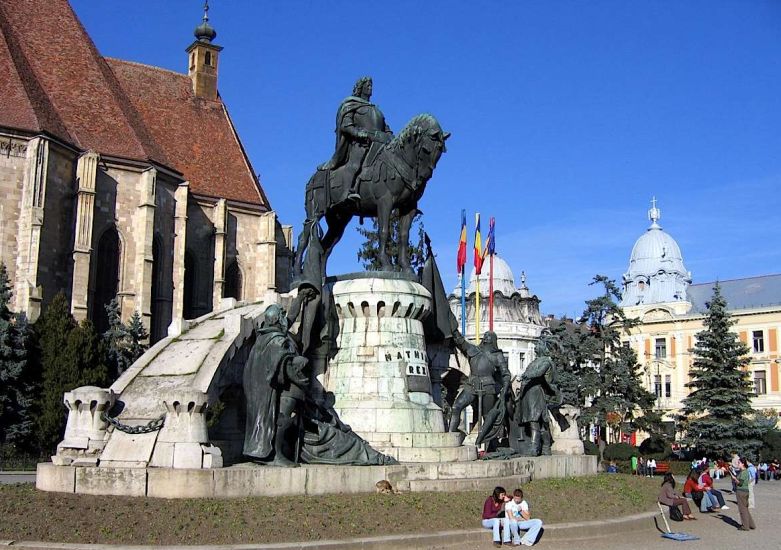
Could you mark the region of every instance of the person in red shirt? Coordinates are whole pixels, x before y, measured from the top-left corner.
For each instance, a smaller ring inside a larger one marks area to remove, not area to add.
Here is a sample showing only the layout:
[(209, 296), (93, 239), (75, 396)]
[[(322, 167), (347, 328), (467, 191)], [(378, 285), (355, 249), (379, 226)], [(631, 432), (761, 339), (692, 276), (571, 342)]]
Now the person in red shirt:
[[(716, 505), (716, 501), (715, 496), (711, 501), (711, 497), (708, 491), (706, 491), (705, 486), (698, 483), (698, 478), (699, 476), (697, 470), (692, 469), (687, 477), (683, 490), (684, 495), (689, 496), (694, 500), (695, 504), (698, 504), (701, 512), (714, 512), (719, 509)], [(702, 495), (701, 498), (697, 495)]]
[[(494, 546), (502, 547), (502, 540), (506, 543), (510, 543), (510, 531), (507, 519), (504, 514), (505, 504), (511, 499), (507, 496), (504, 488), (497, 486), (492, 493), (486, 500), (484, 504), (482, 516), (482, 526), (487, 529), (492, 529)], [(500, 528), (502, 531), (502, 536), (500, 539)]]
[(709, 493), (711, 497), (715, 498), (718, 504), (722, 510), (727, 510), (730, 508), (725, 503), (724, 497), (721, 492), (713, 487), (713, 481), (707, 469), (704, 469), (701, 474), (698, 480), (699, 484), (705, 487), (705, 491)]

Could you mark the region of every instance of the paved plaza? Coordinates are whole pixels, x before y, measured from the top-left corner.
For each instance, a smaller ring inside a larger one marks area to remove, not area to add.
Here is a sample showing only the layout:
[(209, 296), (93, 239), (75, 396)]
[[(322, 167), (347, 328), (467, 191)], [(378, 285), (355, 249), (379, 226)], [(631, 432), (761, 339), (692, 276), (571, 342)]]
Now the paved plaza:
[[(669, 522), (671, 530), (684, 532), (698, 536), (700, 540), (680, 542), (662, 538), (654, 526), (654, 522), (650, 520), (647, 528), (628, 531), (618, 528), (614, 536), (596, 538), (578, 539), (574, 535), (566, 540), (546, 541), (544, 535), (535, 547), (543, 550), (595, 550), (599, 549), (614, 550), (648, 550), (681, 548), (681, 550), (715, 550), (744, 548), (754, 550), (777, 550), (781, 545), (781, 481), (761, 481), (756, 487), (756, 508), (751, 511), (757, 526), (756, 531), (746, 532), (736, 530), (740, 520), (735, 498), (730, 489), (730, 483), (721, 480), (716, 482), (716, 486), (723, 491), (729, 510), (713, 514), (695, 513), (697, 521)], [(488, 533), (485, 544), (478, 548), (493, 548)], [(460, 546), (454, 543), (429, 548), (454, 548)], [(658, 514), (655, 518), (660, 528), (665, 529), (661, 518)]]

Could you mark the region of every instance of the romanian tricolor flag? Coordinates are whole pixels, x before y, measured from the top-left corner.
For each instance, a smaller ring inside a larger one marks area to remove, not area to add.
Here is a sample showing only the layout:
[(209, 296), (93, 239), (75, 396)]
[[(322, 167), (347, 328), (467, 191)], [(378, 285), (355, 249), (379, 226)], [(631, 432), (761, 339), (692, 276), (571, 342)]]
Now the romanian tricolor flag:
[(476, 275), (480, 275), (484, 258), (482, 253), (482, 249), (480, 227), (480, 214), (477, 212), (475, 216), (476, 224), (474, 242), (474, 263), (475, 271)]
[(489, 221), (489, 232), (486, 239), (485, 248), (482, 255), (482, 260), (484, 261), (486, 257), (495, 254), (495, 218), (491, 217)]
[(457, 255), (457, 272), (463, 275), (467, 254), (467, 235), (466, 214), (465, 210), (462, 210), (461, 217), (461, 229), (460, 238)]

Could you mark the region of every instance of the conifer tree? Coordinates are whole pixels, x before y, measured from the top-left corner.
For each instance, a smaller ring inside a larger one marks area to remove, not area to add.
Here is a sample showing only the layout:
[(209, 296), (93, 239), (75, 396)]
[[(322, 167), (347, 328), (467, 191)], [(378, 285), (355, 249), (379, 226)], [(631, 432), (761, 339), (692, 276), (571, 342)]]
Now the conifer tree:
[(17, 444), (24, 442), (32, 430), (31, 410), (32, 400), (30, 386), (27, 379), (27, 340), (28, 326), (24, 315), (16, 316), (9, 309), (11, 290), (5, 265), (0, 262), (0, 444), (8, 443)]
[(566, 401), (583, 409), (579, 421), (582, 427), (590, 423), (605, 427), (608, 413), (616, 413), (623, 422), (638, 418), (637, 412), (642, 411), (643, 416), (650, 414), (655, 397), (643, 387), (640, 375), (640, 367), (635, 352), (622, 344), (621, 339), (638, 321), (627, 318), (618, 304), (621, 293), (613, 280), (598, 274), (590, 284), (603, 286), (602, 294), (586, 302), (586, 310), (577, 322), (566, 319), (554, 324), (553, 331), (559, 342), (552, 357), (557, 367), (557, 381)]
[[(382, 268), (378, 255), (379, 247), (379, 234), (377, 218), (372, 218), (372, 229), (358, 227), (357, 232), (366, 239), (357, 253), (358, 260), (362, 262), (364, 268), (371, 271), (376, 271)], [(414, 217), (410, 233), (411, 241), (416, 240), (411, 236), (416, 235), (417, 242), (411, 243), (409, 251), (410, 264), (415, 273), (421, 269), (425, 261), (424, 230), (420, 213)], [(395, 210), (391, 213), (390, 228), (390, 233), (387, 246), (387, 252), (394, 266), (398, 265), (399, 213)]]
[(690, 374), (692, 378), (687, 386), (692, 392), (684, 399), (681, 417), (687, 430), (684, 441), (712, 457), (726, 456), (732, 452), (756, 458), (761, 442), (761, 430), (752, 417), (753, 410), (751, 406), (752, 388), (746, 368), (750, 362), (749, 348), (739, 340), (737, 334), (729, 329), (736, 323), (727, 312), (727, 304), (721, 293), (720, 285), (715, 284), (712, 300), (707, 305), (708, 312), (704, 321), (705, 329), (696, 335), (696, 345), (693, 350), (694, 360)]
[(42, 385), (38, 403), (39, 413), (36, 424), (36, 432), (40, 449), (44, 452), (50, 452), (61, 438), (67, 414), (62, 401), (64, 393), (78, 387), (86, 385), (105, 386), (107, 382), (107, 369), (105, 365), (105, 351), (90, 321), (85, 321), (78, 326), (70, 313), (66, 296), (62, 292), (56, 295), (34, 327), (38, 337), (38, 353), (40, 358)]
[(141, 356), (148, 347), (145, 343), (148, 341), (149, 335), (137, 311), (133, 313), (128, 324), (124, 324), (121, 320), (119, 304), (115, 297), (106, 307), (109, 323), (109, 328), (103, 335), (103, 339), (106, 346), (109, 368), (112, 379), (116, 379), (120, 375)]

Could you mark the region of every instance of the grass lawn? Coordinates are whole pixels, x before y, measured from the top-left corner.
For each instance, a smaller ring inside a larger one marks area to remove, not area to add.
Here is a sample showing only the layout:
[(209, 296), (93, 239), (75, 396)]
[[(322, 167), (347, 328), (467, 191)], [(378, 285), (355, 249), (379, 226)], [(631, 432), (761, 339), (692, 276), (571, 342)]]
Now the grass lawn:
[[(0, 486), (0, 539), (84, 543), (145, 544), (232, 544), (334, 539), (446, 530), (479, 528), (485, 493), (407, 493), (396, 495), (371, 494), (304, 497), (261, 497), (234, 499), (163, 499), (79, 495), (39, 492), (30, 484)], [(653, 510), (661, 481), (619, 474), (590, 477), (536, 480), (522, 487), (534, 516), (548, 523), (595, 520)]]

